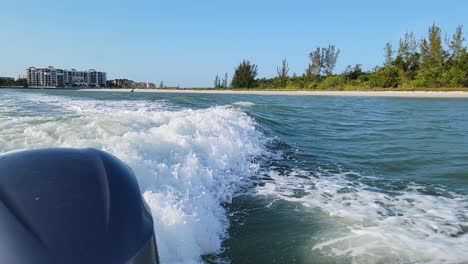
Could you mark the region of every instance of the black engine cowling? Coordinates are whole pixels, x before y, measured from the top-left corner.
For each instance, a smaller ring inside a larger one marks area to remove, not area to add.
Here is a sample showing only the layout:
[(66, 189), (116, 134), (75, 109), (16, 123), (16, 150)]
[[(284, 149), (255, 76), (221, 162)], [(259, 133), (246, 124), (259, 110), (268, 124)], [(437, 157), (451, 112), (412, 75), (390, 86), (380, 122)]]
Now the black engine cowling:
[(91, 149), (46, 149), (17, 152), (0, 156), (0, 263), (16, 264), (87, 263), (109, 263), (158, 264), (158, 257), (151, 213), (142, 197), (137, 180), (130, 168), (113, 156), (102, 151)]

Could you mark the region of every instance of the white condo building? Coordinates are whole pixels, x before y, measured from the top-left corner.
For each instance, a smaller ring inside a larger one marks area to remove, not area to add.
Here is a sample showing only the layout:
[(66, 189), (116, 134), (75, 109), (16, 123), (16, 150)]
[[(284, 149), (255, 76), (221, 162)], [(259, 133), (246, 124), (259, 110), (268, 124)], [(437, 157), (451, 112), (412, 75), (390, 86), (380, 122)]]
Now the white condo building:
[(50, 66), (46, 68), (38, 68), (32, 67), (28, 68), (27, 72), (27, 76), (28, 86), (33, 87), (105, 87), (106, 85), (107, 77), (105, 72), (99, 72), (93, 69), (86, 71), (78, 71), (74, 69), (68, 70), (56, 69)]

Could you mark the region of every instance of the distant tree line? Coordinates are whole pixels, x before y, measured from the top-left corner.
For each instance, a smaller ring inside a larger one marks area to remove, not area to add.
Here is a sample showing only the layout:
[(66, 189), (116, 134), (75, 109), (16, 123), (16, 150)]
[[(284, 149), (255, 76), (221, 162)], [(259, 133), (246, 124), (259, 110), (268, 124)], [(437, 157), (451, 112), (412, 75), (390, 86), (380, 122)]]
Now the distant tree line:
[(214, 83), (214, 88), (228, 88), (228, 73), (225, 73), (224, 77), (221, 79), (222, 78), (218, 75), (216, 75)]
[(339, 89), (386, 88), (431, 88), (452, 87), (457, 88), (468, 87), (468, 55), (467, 48), (464, 44), (463, 27), (459, 25), (453, 35), (442, 37), (442, 30), (435, 23), (429, 28), (427, 37), (417, 40), (413, 32), (408, 32), (400, 39), (398, 48), (394, 49), (391, 44), (387, 43), (384, 49), (384, 64), (369, 71), (364, 71), (361, 64), (349, 65), (342, 73), (333, 74), (341, 51), (333, 45), (315, 48), (309, 55), (309, 64), (301, 75), (289, 75), (289, 65), (286, 59), (283, 59), (281, 65), (277, 67), (277, 76), (270, 78), (257, 78), (259, 67), (248, 60), (243, 60), (235, 69), (230, 85), (228, 85), (228, 74), (222, 80), (217, 74), (214, 84), (214, 88), (232, 88), (285, 89)]
[(4, 77), (0, 77), (0, 86), (6, 87), (11, 86), (15, 86), (26, 87), (28, 86), (27, 81), (28, 80), (24, 78), (20, 78), (16, 80), (14, 78)]

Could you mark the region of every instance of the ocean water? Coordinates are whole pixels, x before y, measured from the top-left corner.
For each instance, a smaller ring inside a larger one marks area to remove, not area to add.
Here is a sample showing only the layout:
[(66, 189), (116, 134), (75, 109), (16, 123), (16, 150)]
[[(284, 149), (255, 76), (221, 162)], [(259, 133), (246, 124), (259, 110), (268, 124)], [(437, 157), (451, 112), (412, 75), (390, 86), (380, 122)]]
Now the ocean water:
[(14, 90), (0, 89), (0, 153), (24, 149), (51, 147), (93, 147), (107, 151), (120, 158), (134, 170), (145, 198), (152, 209), (161, 263), (431, 263), (468, 263), (468, 99), (421, 99), (399, 98), (229, 95), (62, 91), (54, 90)]

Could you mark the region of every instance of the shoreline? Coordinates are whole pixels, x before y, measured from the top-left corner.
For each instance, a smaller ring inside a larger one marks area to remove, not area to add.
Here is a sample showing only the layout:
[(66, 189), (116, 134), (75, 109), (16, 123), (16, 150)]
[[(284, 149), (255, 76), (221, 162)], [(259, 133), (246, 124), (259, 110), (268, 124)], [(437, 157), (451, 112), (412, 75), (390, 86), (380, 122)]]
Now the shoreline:
[[(250, 90), (207, 90), (185, 89), (135, 89), (134, 92), (139, 93), (185, 93), (208, 94), (225, 94), (229, 95), (233, 94), (248, 95), (277, 95), (300, 96), (343, 96), (366, 97), (395, 97), (418, 98), (468, 98), (468, 91), (292, 91)], [(110, 92), (130, 92), (132, 89), (107, 89), (80, 89), (74, 91)]]

